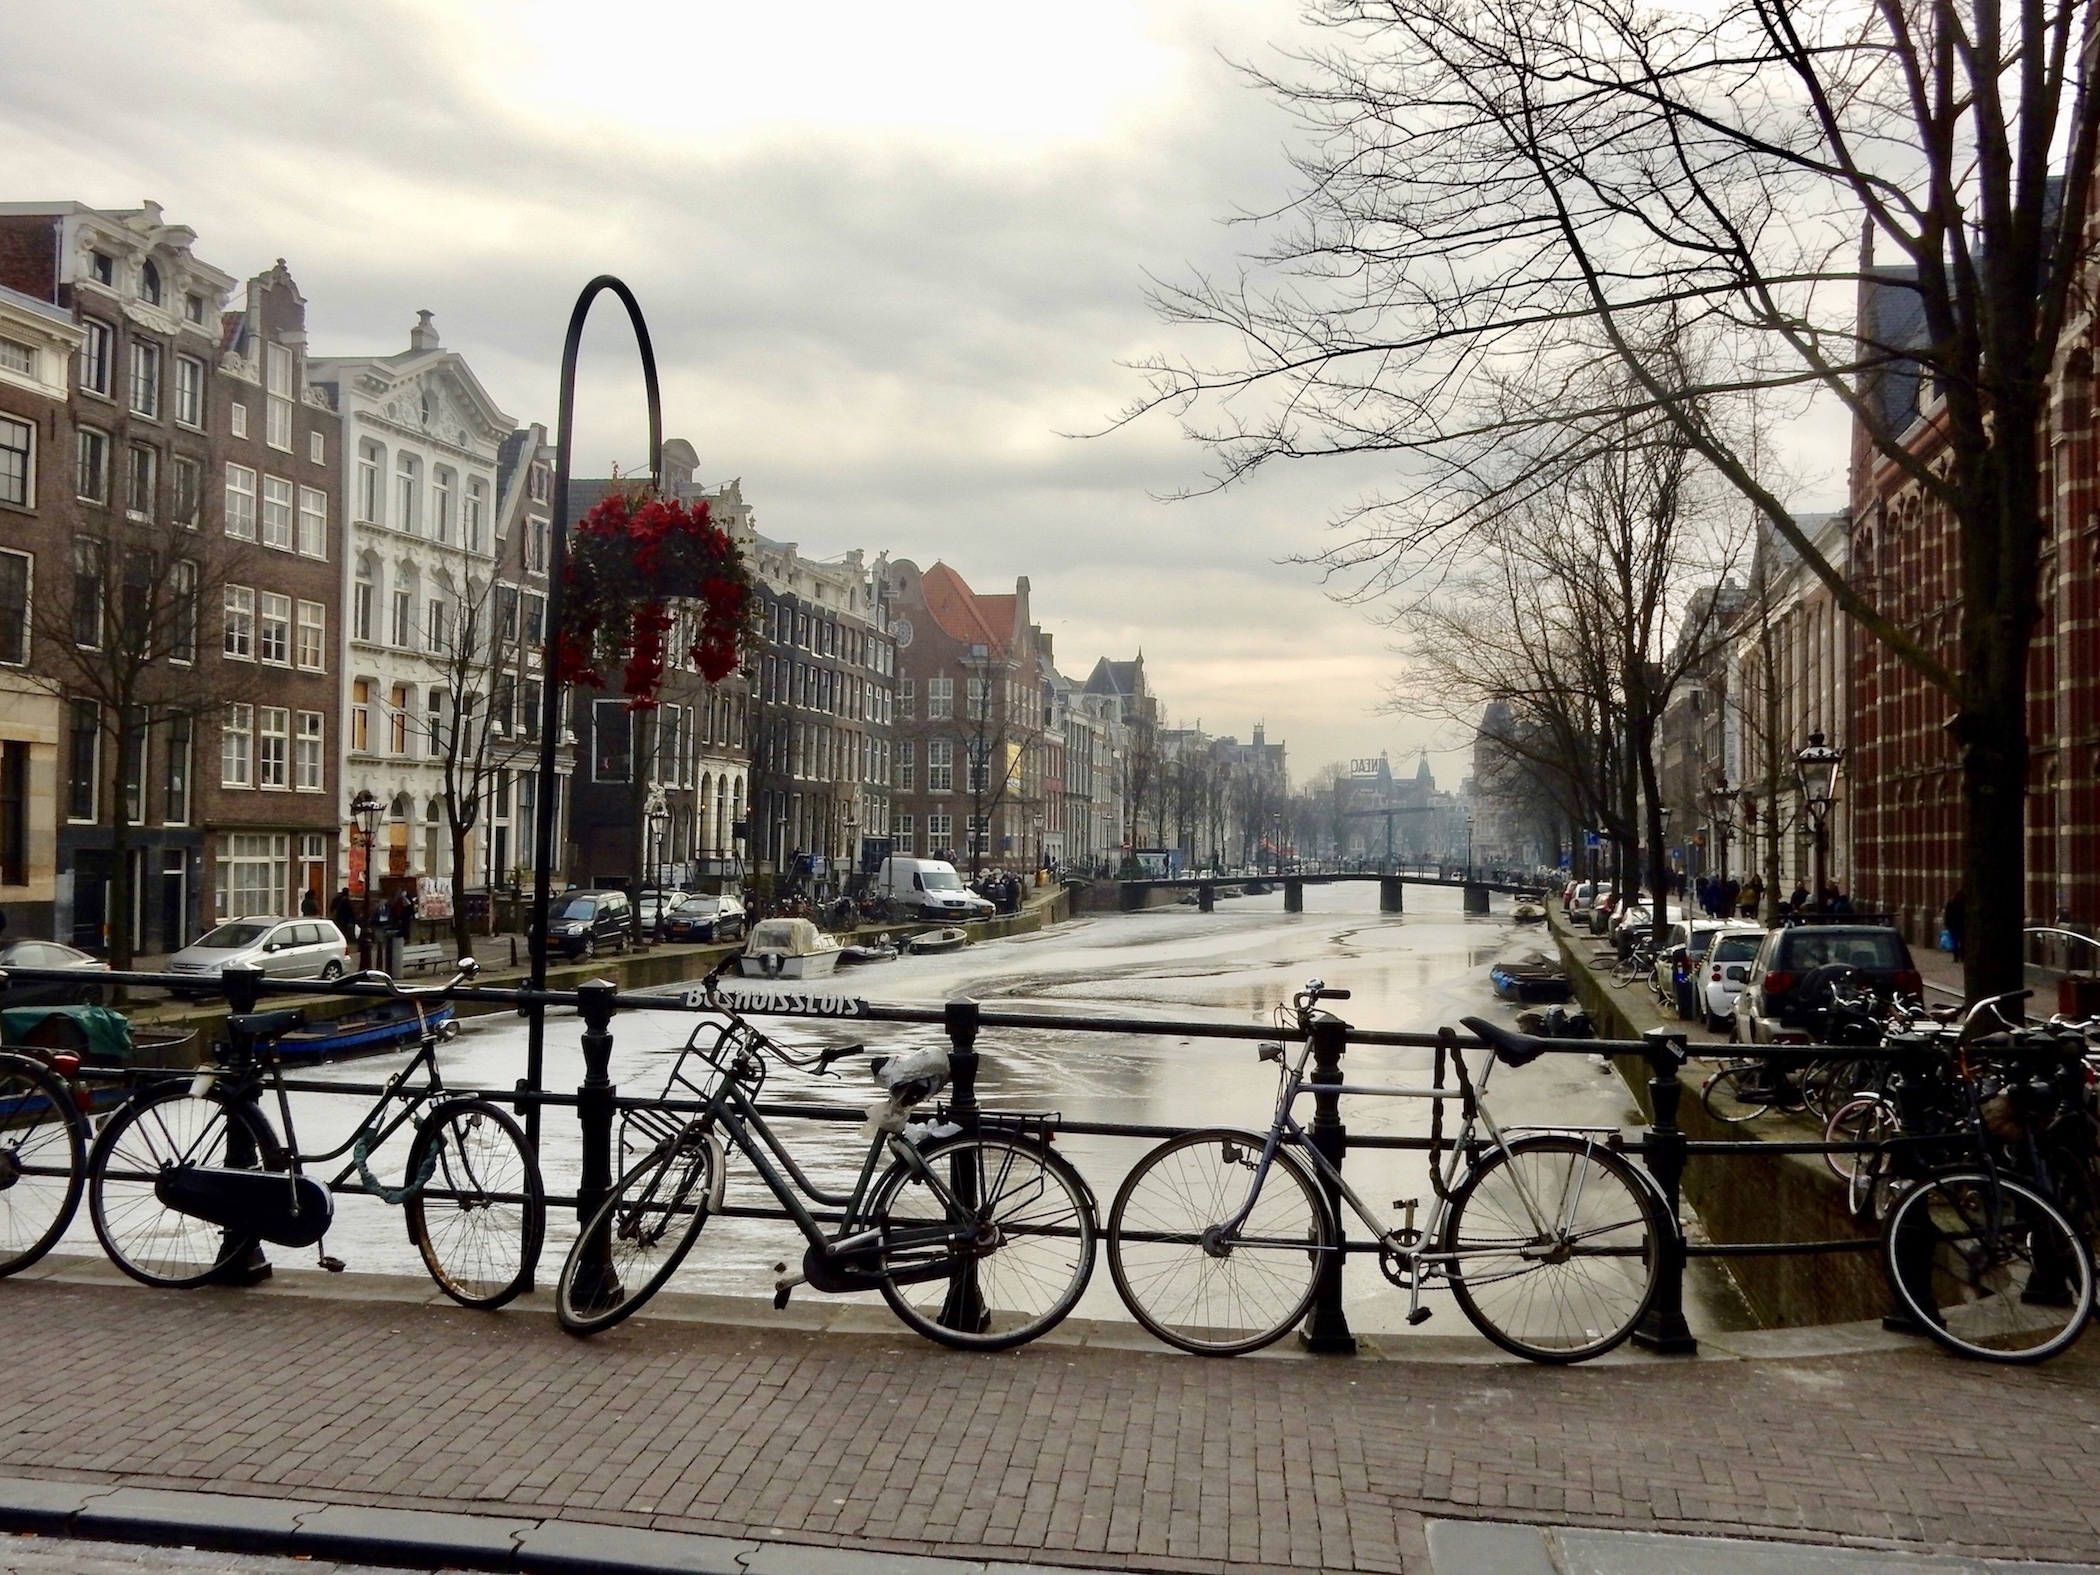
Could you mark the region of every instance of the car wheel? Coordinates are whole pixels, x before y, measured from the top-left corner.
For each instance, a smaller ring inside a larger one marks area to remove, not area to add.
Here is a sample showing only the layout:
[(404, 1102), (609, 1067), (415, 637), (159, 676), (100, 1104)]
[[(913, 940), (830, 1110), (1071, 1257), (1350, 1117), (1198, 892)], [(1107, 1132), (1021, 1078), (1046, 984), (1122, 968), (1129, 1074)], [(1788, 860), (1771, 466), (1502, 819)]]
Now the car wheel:
[(78, 1004), (85, 1006), (100, 1006), (106, 1003), (105, 989), (98, 985), (81, 986), (77, 993)]
[(587, 937), (583, 942), (577, 954), (581, 960), (588, 961), (593, 960), (596, 955), (596, 942), (594, 937)]
[(340, 979), (345, 971), (341, 960), (331, 960), (325, 965), (320, 976), (323, 981), (334, 981)]

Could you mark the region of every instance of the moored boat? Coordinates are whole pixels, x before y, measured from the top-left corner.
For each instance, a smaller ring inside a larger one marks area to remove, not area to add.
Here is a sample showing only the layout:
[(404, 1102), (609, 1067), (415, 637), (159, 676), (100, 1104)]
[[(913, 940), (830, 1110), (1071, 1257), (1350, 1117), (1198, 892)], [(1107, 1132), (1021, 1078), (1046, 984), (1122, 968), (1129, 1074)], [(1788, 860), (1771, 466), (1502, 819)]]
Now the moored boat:
[(898, 948), (886, 942), (879, 942), (871, 945), (851, 944), (842, 947), (839, 960), (841, 966), (852, 966), (872, 964), (895, 960), (899, 954)]
[(1573, 996), (1573, 986), (1565, 971), (1555, 965), (1538, 962), (1497, 962), (1490, 966), (1490, 979), (1497, 994), (1505, 999), (1526, 1004), (1544, 1004), (1567, 1001)]
[[(315, 1022), (283, 1034), (272, 1042), (278, 1058), (285, 1063), (314, 1062), (376, 1055), (415, 1044), (422, 1033), (413, 1003), (388, 1002), (329, 1021)], [(423, 1010), (429, 1027), (445, 1040), (456, 1037), (460, 1029), (450, 1004), (441, 1003)]]
[(1540, 903), (1527, 899), (1516, 902), (1511, 911), (1511, 916), (1514, 921), (1520, 923), (1532, 923), (1543, 922), (1547, 916), (1545, 907)]
[(958, 950), (970, 944), (967, 931), (953, 926), (915, 935), (907, 944), (907, 949), (914, 955), (940, 954)]
[(794, 979), (825, 977), (836, 971), (843, 950), (838, 941), (820, 930), (811, 920), (799, 918), (764, 919), (753, 927), (738, 965), (745, 976)]

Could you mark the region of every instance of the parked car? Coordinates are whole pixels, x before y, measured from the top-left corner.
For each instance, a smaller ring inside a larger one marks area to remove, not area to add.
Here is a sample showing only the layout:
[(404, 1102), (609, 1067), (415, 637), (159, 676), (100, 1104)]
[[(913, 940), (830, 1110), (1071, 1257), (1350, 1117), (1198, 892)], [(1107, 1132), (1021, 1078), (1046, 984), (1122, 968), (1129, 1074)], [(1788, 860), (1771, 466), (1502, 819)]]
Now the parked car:
[(993, 903), (965, 886), (954, 866), (946, 861), (893, 856), (882, 860), (871, 889), (908, 918), (944, 922), (990, 917), (996, 911)]
[(746, 932), (746, 911), (736, 896), (699, 894), (689, 896), (665, 914), (659, 931), (666, 941), (686, 943), (709, 943), (739, 938)]
[(1759, 926), (1749, 925), (1719, 935), (1712, 943), (1700, 969), (1698, 1001), (1707, 1027), (1716, 1032), (1729, 1032), (1737, 996), (1741, 993), (1766, 932)]
[(1705, 956), (1719, 935), (1744, 934), (1752, 940), (1751, 953), (1765, 932), (1761, 926), (1725, 920), (1680, 918), (1672, 924), (1664, 946), (1655, 963), (1655, 982), (1659, 991), (1668, 996), (1681, 1020), (1709, 1020), (1702, 999), (1702, 973)]
[(1922, 981), (1901, 932), (1892, 927), (1859, 925), (1800, 925), (1769, 932), (1762, 944), (1734, 1004), (1729, 1037), (1736, 1042), (1759, 1044), (1809, 1041), (1810, 1015), (1823, 1002), (1823, 991), (1803, 988), (1822, 969), (1850, 969), (1879, 994), (1922, 995)]
[(685, 899), (687, 894), (677, 891), (642, 890), (634, 895), (633, 902), (644, 935), (657, 937), (661, 935), (662, 920)]
[(228, 966), (256, 967), (274, 977), (335, 979), (349, 969), (349, 946), (335, 924), (325, 919), (251, 916), (227, 921), (168, 958), (164, 971), (171, 976), (170, 989), (178, 995), (216, 994), (219, 974)]
[[(90, 973), (108, 973), (110, 964), (86, 952), (54, 941), (23, 939), (0, 946), (0, 969), (10, 973), (21, 968), (60, 969)], [(104, 1003), (107, 986), (89, 981), (33, 981), (11, 977), (3, 1002), (7, 1007)]]
[(591, 958), (602, 950), (622, 952), (633, 942), (634, 908), (625, 892), (614, 889), (574, 889), (556, 896), (549, 906), (548, 949), (570, 958)]

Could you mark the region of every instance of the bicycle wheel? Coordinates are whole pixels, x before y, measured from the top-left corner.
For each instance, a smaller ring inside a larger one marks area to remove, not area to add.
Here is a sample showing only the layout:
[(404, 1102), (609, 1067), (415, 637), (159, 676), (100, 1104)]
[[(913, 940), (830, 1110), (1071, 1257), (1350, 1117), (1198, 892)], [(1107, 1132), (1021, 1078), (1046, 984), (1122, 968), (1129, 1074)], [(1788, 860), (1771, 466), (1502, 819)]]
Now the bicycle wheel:
[[(1838, 1106), (1830, 1115), (1825, 1125), (1824, 1140), (1833, 1143), (1879, 1143), (1894, 1137), (1901, 1127), (1891, 1102), (1883, 1096), (1868, 1094), (1855, 1097)], [(1864, 1163), (1873, 1161), (1877, 1156), (1872, 1153), (1832, 1153), (1824, 1155), (1827, 1164), (1837, 1178), (1851, 1184)]]
[[(556, 1286), (556, 1312), (562, 1328), (578, 1336), (596, 1333), (627, 1319), (666, 1283), (692, 1248), (714, 1202), (720, 1156), (710, 1139), (691, 1129), (660, 1145), (629, 1169), (572, 1244)], [(604, 1260), (592, 1264), (602, 1245)]]
[(1591, 1359), (1621, 1344), (1648, 1309), (1660, 1280), (1660, 1251), (1673, 1228), (1652, 1192), (1625, 1159), (1579, 1137), (1540, 1133), (1487, 1151), (1456, 1187), (1440, 1242), (1445, 1277), (1462, 1310), (1481, 1332), (1504, 1349), (1535, 1361), (1561, 1363)]
[(225, 1265), (242, 1259), (258, 1242), (163, 1204), (155, 1186), (161, 1173), (178, 1165), (283, 1171), (287, 1163), (274, 1132), (255, 1109), (212, 1096), (192, 1097), (185, 1082), (140, 1092), (109, 1117), (87, 1160), (90, 1219), (104, 1250), (122, 1272), (150, 1286), (185, 1289), (206, 1283)]
[(1747, 1124), (1775, 1111), (1799, 1110), (1802, 1105), (1797, 1091), (1783, 1077), (1760, 1062), (1745, 1062), (1724, 1066), (1709, 1077), (1701, 1092), (1701, 1104), (1715, 1120), (1728, 1124)]
[(37, 1263), (66, 1231), (77, 1210), (85, 1180), (86, 1125), (65, 1082), (34, 1059), (0, 1054), (0, 1276), (12, 1274)]
[(1297, 1156), (1280, 1148), (1248, 1216), (1226, 1243), (1214, 1231), (1245, 1205), (1265, 1138), (1252, 1132), (1212, 1129), (1171, 1139), (1146, 1154), (1132, 1170), (1115, 1198), (1107, 1228), (1109, 1266), (1119, 1294), (1134, 1318), (1158, 1339), (1194, 1354), (1228, 1356), (1259, 1350), (1282, 1337), (1304, 1320), (1314, 1298), (1322, 1265), (1339, 1244), (1326, 1199)]
[(1959, 1171), (1930, 1178), (1906, 1192), (1891, 1210), (1882, 1237), (1884, 1267), (1897, 1302), (1938, 1344), (1958, 1354), (2003, 1363), (2038, 1363), (2076, 1342), (2093, 1313), (2094, 1265), (2085, 1243), (2056, 1206), (2020, 1182)]
[[(1048, 1332), (1076, 1306), (1093, 1272), (1096, 1230), (1091, 1199), (1081, 1178), (1062, 1158), (1036, 1142), (993, 1132), (928, 1146), (921, 1155), (927, 1167), (972, 1210), (972, 1220), (957, 1220), (944, 1196), (919, 1169), (900, 1160), (880, 1179), (868, 1205), (868, 1222), (883, 1233), (879, 1253), (883, 1297), (903, 1323), (936, 1342), (960, 1349), (997, 1350), (1017, 1346)], [(973, 1185), (974, 1200), (961, 1190)]]
[(438, 1104), (420, 1123), (408, 1155), (407, 1176), (412, 1181), (431, 1166), (427, 1186), (403, 1204), (406, 1227), (433, 1280), (451, 1298), (465, 1306), (493, 1309), (504, 1305), (530, 1286), (544, 1236), (545, 1208), (541, 1177), (524, 1134), (510, 1114), (485, 1100), (459, 1099)]

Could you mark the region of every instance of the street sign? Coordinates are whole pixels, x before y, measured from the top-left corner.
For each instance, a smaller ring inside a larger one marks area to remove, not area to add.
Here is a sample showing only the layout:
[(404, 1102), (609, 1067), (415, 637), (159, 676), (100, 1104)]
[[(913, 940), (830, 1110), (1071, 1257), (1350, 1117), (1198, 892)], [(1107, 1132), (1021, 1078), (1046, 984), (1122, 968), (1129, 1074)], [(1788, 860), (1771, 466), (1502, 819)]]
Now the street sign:
[(1585, 846), (1590, 849), (1596, 849), (1601, 847), (1601, 835), (1595, 830), (1584, 830)]

